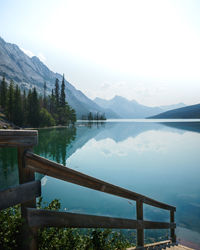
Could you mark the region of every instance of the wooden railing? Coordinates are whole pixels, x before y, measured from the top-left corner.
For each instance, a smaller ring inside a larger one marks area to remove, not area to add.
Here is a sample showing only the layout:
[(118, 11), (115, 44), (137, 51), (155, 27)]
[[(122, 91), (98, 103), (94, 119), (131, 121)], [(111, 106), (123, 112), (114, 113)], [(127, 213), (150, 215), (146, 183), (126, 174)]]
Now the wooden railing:
[[(37, 144), (38, 134), (36, 130), (0, 130), (0, 147), (18, 147), (18, 153), (19, 186), (0, 191), (0, 210), (21, 203), (21, 213), (27, 226), (25, 231), (23, 232), (26, 239), (30, 238), (24, 245), (24, 249), (37, 249), (37, 229), (43, 227), (60, 227), (83, 228), (104, 228), (127, 229), (137, 229), (137, 247), (144, 247), (144, 229), (170, 229), (170, 237), (172, 242), (176, 242), (175, 230), (176, 226), (174, 216), (176, 209), (175, 207), (155, 200), (137, 193), (111, 184), (76, 171), (32, 153), (32, 147)], [(88, 215), (74, 213), (43, 210), (36, 209), (36, 197), (41, 196), (41, 185), (40, 181), (35, 181), (35, 172), (50, 176), (62, 180), (92, 189), (128, 199), (136, 201), (137, 220)], [(170, 211), (170, 219), (169, 223), (163, 222), (145, 221), (143, 218), (143, 203), (156, 207)]]

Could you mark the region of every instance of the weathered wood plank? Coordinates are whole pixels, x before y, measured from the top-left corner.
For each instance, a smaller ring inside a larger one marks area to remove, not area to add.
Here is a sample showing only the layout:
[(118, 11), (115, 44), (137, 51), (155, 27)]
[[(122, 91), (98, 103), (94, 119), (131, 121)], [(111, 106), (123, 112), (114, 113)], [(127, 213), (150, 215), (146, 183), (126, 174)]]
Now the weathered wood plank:
[(103, 181), (84, 174), (80, 172), (73, 170), (62, 165), (46, 159), (30, 152), (26, 152), (26, 166), (34, 171), (69, 182), (83, 186), (89, 188), (103, 192), (122, 197), (128, 199), (135, 200), (139, 200), (147, 204), (164, 209), (171, 210), (176, 210), (176, 208), (167, 204), (157, 201), (139, 194), (117, 186), (111, 184)]
[[(36, 250), (38, 249), (37, 242), (37, 230), (33, 228), (32, 229), (28, 227), (28, 223), (26, 220), (26, 208), (28, 207), (35, 208), (36, 206), (36, 200), (35, 198), (27, 202), (21, 204), (21, 217), (25, 219), (24, 221), (22, 233), (22, 238), (27, 240), (22, 241), (24, 242), (23, 243), (22, 249), (25, 250), (29, 249), (30, 250)], [(36, 180), (35, 179), (35, 173), (30, 169), (25, 167), (25, 153), (27, 150), (31, 150), (31, 148), (29, 147), (18, 147), (18, 163), (19, 179), (19, 183), (21, 184)]]
[[(172, 228), (170, 230), (170, 236), (173, 243), (177, 241), (176, 240), (175, 230), (176, 229)], [(175, 215), (174, 211), (170, 211), (170, 223), (174, 223), (175, 221)]]
[(26, 202), (31, 200), (41, 195), (41, 185), (40, 181), (35, 181), (31, 182), (19, 185), (15, 187), (11, 187), (7, 189), (3, 190), (0, 190), (0, 210), (13, 206), (17, 204)]
[(128, 229), (138, 229), (136, 228), (155, 229), (168, 228), (175, 227), (174, 224), (159, 222), (144, 221), (140, 221), (128, 219), (115, 218), (102, 216), (87, 215), (65, 212), (61, 212), (46, 210), (42, 210), (31, 208), (27, 208), (26, 211), (27, 220), (30, 227), (60, 227), (83, 228), (105, 228)]
[[(139, 220), (143, 221), (143, 202), (139, 200), (137, 201), (136, 202), (136, 208), (137, 220)], [(144, 229), (137, 229), (137, 246), (144, 246)]]
[(36, 130), (29, 130), (21, 129), (17, 130), (13, 129), (0, 129), (0, 137), (3, 136), (36, 136), (38, 135), (38, 131)]
[(38, 132), (35, 130), (0, 130), (0, 147), (10, 147), (31, 146), (29, 147), (36, 145), (38, 141)]
[(165, 247), (169, 244), (171, 244), (171, 240), (164, 240), (166, 241), (154, 242), (156, 243), (145, 244), (144, 247), (138, 247), (140, 246), (135, 247), (131, 247), (126, 249), (127, 250), (135, 250), (150, 249), (155, 249), (153, 248), (158, 249), (154, 247), (161, 246)]

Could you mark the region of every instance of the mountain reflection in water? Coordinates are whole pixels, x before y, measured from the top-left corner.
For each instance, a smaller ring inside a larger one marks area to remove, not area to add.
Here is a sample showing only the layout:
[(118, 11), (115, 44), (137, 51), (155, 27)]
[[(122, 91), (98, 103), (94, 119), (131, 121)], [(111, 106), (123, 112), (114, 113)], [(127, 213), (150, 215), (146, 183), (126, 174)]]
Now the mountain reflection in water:
[[(34, 148), (34, 152), (49, 159), (53, 160), (84, 173), (148, 196), (163, 202), (168, 203), (177, 207), (176, 220), (179, 230), (178, 236), (183, 237), (180, 228), (184, 228), (193, 232), (200, 233), (200, 185), (199, 181), (200, 171), (199, 165), (200, 159), (199, 151), (200, 145), (200, 122), (165, 122), (161, 123), (139, 122), (105, 122), (103, 123), (77, 123), (77, 127), (65, 128), (43, 129), (39, 130), (39, 144)], [(57, 198), (61, 200), (62, 208), (75, 212), (106, 215), (110, 216), (130, 218), (134, 218), (135, 214), (135, 202), (91, 190), (45, 176), (42, 180), (43, 187), (42, 194), (47, 201)], [(15, 149), (0, 149), (0, 188), (16, 184), (18, 179)], [(165, 211), (149, 206), (145, 206), (145, 219), (160, 221), (169, 221), (169, 211)], [(200, 240), (193, 240), (200, 245)]]

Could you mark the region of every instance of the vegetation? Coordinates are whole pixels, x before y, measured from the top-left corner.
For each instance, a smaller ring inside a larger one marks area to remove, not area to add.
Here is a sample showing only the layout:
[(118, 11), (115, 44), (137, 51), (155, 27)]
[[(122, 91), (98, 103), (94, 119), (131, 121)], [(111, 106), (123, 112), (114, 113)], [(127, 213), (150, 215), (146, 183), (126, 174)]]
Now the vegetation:
[(64, 74), (63, 76), (61, 87), (61, 92), (59, 86), (59, 81), (57, 78), (55, 82), (55, 87), (52, 91), (50, 96), (46, 96), (46, 83), (44, 83), (44, 92), (43, 96), (39, 96), (37, 92), (36, 88), (30, 89), (27, 94), (25, 91), (22, 94), (18, 86), (14, 84), (12, 79), (8, 87), (4, 76), (0, 85), (0, 105), (2, 110), (5, 114), (7, 119), (11, 122), (18, 126), (29, 127), (41, 127), (59, 125), (67, 125), (70, 123), (74, 124), (76, 120), (76, 114), (74, 109), (72, 109), (66, 101), (65, 94), (65, 85)]
[(106, 120), (105, 113), (103, 113), (103, 114), (98, 112), (94, 114), (91, 112), (89, 112), (88, 115), (84, 115), (82, 116), (82, 120), (87, 120), (91, 121), (96, 120), (94, 121), (102, 120)]
[[(58, 228), (48, 227), (50, 228), (40, 229), (38, 233), (39, 249), (44, 250), (58, 249), (69, 250), (75, 249), (78, 250), (110, 250), (125, 249), (131, 245), (131, 244), (125, 237), (122, 233), (116, 231), (95, 229), (88, 230), (84, 230), (64, 228)], [(0, 211), (0, 249), (11, 250), (20, 249), (22, 241), (21, 237), (21, 233), (23, 221), (21, 220), (20, 211), (20, 206), (19, 205)], [(46, 204), (45, 207), (42, 203), (42, 198), (40, 198), (37, 207), (50, 210), (60, 210), (60, 204), (58, 200), (53, 200), (50, 204)]]

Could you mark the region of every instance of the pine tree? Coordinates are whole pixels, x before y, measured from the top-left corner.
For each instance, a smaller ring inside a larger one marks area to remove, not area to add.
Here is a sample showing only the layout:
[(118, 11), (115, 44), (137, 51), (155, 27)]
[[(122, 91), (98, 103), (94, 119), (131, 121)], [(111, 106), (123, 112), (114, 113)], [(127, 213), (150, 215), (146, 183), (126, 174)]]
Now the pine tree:
[(49, 96), (50, 100), (50, 104), (49, 111), (51, 115), (52, 113), (52, 116), (55, 112), (55, 107), (56, 103), (55, 98), (54, 91), (52, 88), (52, 92), (50, 98)]
[(30, 127), (32, 120), (31, 116), (32, 108), (32, 99), (31, 101), (32, 97), (32, 93), (31, 89), (29, 89), (27, 97), (27, 125), (29, 125)]
[(6, 111), (6, 115), (9, 121), (13, 122), (14, 108), (14, 83), (12, 79), (10, 82), (10, 84), (8, 90), (8, 99)]
[(27, 98), (25, 90), (23, 91), (22, 102), (22, 106), (23, 120), (23, 125), (24, 127), (27, 123)]
[(39, 104), (38, 95), (35, 87), (32, 93), (31, 90), (29, 90), (27, 102), (27, 122), (29, 126), (38, 127), (39, 127), (40, 119), (40, 108)]
[(47, 103), (46, 92), (47, 87), (46, 82), (44, 82), (44, 86), (43, 87), (44, 91), (43, 96), (43, 106), (46, 110), (47, 107)]
[(65, 84), (64, 73), (63, 76), (61, 87), (61, 91), (60, 102), (60, 106), (64, 108), (66, 106), (65, 97)]
[(33, 127), (39, 127), (40, 119), (40, 109), (38, 95), (36, 89), (36, 88), (33, 89), (32, 98), (33, 111), (32, 116), (32, 123)]
[(55, 94), (56, 108), (58, 108), (60, 103), (59, 87), (59, 81), (56, 77), (55, 86), (55, 93), (54, 91)]
[(19, 125), (17, 126), (21, 126), (23, 123), (23, 117), (22, 106), (22, 102), (21, 93), (19, 88), (17, 84), (16, 87), (14, 91), (14, 111), (13, 120), (14, 124)]
[(0, 88), (0, 99), (1, 103), (0, 103), (2, 108), (5, 109), (5, 108), (7, 104), (7, 84), (5, 80), (5, 76), (3, 76), (3, 77)]
[(88, 120), (93, 120), (93, 116), (91, 112), (89, 112), (88, 116)]

